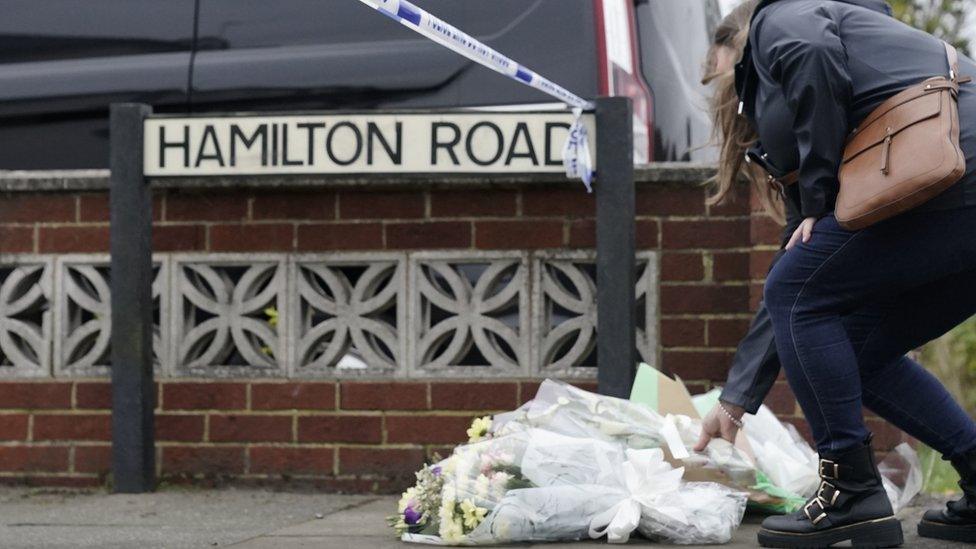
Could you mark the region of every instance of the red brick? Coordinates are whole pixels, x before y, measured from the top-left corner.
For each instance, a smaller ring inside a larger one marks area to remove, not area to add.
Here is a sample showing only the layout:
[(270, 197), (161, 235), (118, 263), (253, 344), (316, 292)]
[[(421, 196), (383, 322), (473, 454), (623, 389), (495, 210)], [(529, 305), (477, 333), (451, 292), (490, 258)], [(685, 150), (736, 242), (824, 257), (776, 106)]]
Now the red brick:
[(237, 191), (228, 194), (197, 193), (173, 193), (168, 195), (166, 199), (166, 219), (178, 221), (239, 221), (247, 218), (247, 205), (248, 197), (244, 194)]
[(67, 415), (57, 414), (55, 415), (35, 415), (33, 419), (33, 440), (111, 440), (111, 414), (75, 414)]
[(298, 225), (297, 242), (297, 249), (301, 251), (363, 250), (381, 249), (383, 245), (383, 226), (378, 223), (333, 223), (325, 224)]
[(764, 279), (770, 269), (778, 250), (754, 250), (750, 252), (750, 275), (752, 279)]
[[(594, 248), (596, 244), (596, 225), (593, 219), (570, 220), (568, 247), (573, 248)], [(657, 220), (638, 219), (635, 228), (636, 246), (638, 250), (653, 249), (659, 247), (658, 230), (659, 226)]]
[(28, 253), (34, 251), (34, 229), (31, 227), (0, 225), (0, 253)]
[(728, 313), (747, 312), (749, 301), (749, 288), (745, 286), (714, 286), (682, 285), (680, 286), (662, 286), (660, 290), (661, 300), (661, 309), (664, 314), (691, 313)]
[(17, 440), (26, 440), (28, 431), (28, 416), (25, 414), (0, 414), (0, 440), (10, 441)]
[(751, 319), (710, 319), (708, 322), (708, 345), (712, 347), (736, 347), (748, 330)]
[(67, 447), (43, 446), (0, 446), (0, 471), (15, 472), (60, 472), (67, 471), (68, 467), (69, 452)]
[(491, 190), (478, 190), (474, 191), (439, 191), (431, 193), (431, 217), (457, 217), (514, 216), (516, 212), (516, 201), (517, 193), (513, 191)]
[(467, 222), (455, 222), (443, 221), (441, 222), (411, 223), (393, 223), (385, 225), (386, 235), (386, 247), (390, 249), (450, 248), (467, 248), (471, 246), (471, 224)]
[(769, 217), (764, 215), (760, 215), (751, 217), (750, 230), (750, 238), (754, 244), (758, 244), (779, 245), (783, 234), (783, 227)]
[(542, 382), (528, 381), (521, 381), (520, 385), (519, 406), (527, 402), (535, 397)]
[(779, 415), (794, 415), (797, 411), (797, 405), (795, 397), (787, 383), (781, 382), (776, 382), (773, 386), (763, 402), (775, 413)]
[(378, 443), (382, 441), (381, 416), (351, 415), (329, 415), (327, 416), (303, 416), (298, 418), (298, 442), (339, 442)]
[(589, 392), (596, 393), (598, 392), (598, 383), (595, 381), (570, 381), (569, 383), (573, 386)]
[(713, 278), (717, 281), (729, 281), (733, 280), (742, 281), (750, 280), (750, 272), (749, 253), (717, 253), (713, 255)]
[(76, 384), (75, 393), (75, 404), (78, 409), (111, 409), (112, 403), (112, 387), (110, 383), (106, 382), (80, 382)]
[(738, 184), (723, 203), (709, 206), (709, 216), (728, 216), (749, 215), (752, 210), (750, 202), (750, 185), (746, 184)]
[(75, 195), (49, 193), (39, 194), (3, 193), (0, 197), (0, 220), (6, 223), (18, 223), (73, 222), (76, 218), (76, 199)]
[(554, 188), (528, 189), (523, 191), (523, 215), (530, 216), (567, 216), (582, 217), (595, 215), (595, 195), (586, 192), (581, 186), (577, 188)]
[(560, 221), (532, 220), (513, 220), (509, 221), (480, 221), (475, 223), (475, 235), (476, 247), (483, 249), (523, 249), (556, 248), (563, 246), (564, 223)]
[(292, 440), (292, 416), (264, 416), (236, 414), (238, 415), (210, 415), (209, 440), (216, 442), (287, 442)]
[(410, 476), (423, 465), (425, 458), (424, 450), (420, 448), (413, 449), (342, 447), (339, 451), (339, 474), (392, 474)]
[(658, 248), (660, 244), (659, 235), (659, 222), (652, 220), (637, 220), (636, 225), (636, 245), (637, 249), (649, 249)]
[(161, 469), (165, 473), (206, 474), (240, 474), (244, 473), (245, 455), (245, 450), (243, 446), (196, 447), (192, 446), (168, 446), (162, 448), (162, 458)]
[(38, 248), (40, 253), (82, 253), (109, 252), (109, 225), (100, 225), (98, 226), (73, 226), (39, 227), (39, 235)]
[(246, 404), (246, 386), (242, 383), (208, 383), (186, 382), (176, 382), (163, 384), (163, 408), (171, 410), (178, 409), (244, 409)]
[(701, 253), (664, 253), (661, 257), (661, 280), (668, 281), (695, 281), (702, 280), (704, 276), (703, 258)]
[(210, 245), (212, 251), (241, 252), (268, 251), (282, 251), (291, 250), (293, 246), (294, 226), (289, 224), (237, 224), (233, 225), (215, 225), (210, 228)]
[(204, 226), (200, 225), (155, 225), (152, 229), (153, 251), (158, 252), (201, 251), (206, 250), (206, 231)]
[(663, 319), (660, 321), (661, 337), (661, 344), (665, 347), (692, 347), (703, 346), (705, 342), (705, 321), (697, 319)]
[(255, 410), (284, 410), (293, 409), (316, 410), (328, 410), (336, 408), (335, 393), (335, 384), (330, 382), (325, 383), (311, 382), (295, 382), (293, 383), (253, 383), (251, 387), (251, 408)]
[(466, 431), (472, 422), (472, 417), (465, 416), (431, 415), (386, 415), (387, 443), (425, 443), (454, 444), (466, 442), (468, 438)]
[(0, 382), (0, 407), (10, 409), (66, 409), (71, 407), (71, 384), (63, 382)]
[(568, 246), (571, 248), (595, 248), (596, 244), (596, 227), (595, 220), (591, 219), (579, 219), (570, 221), (569, 232), (569, 239)]
[(423, 192), (410, 191), (396, 192), (353, 191), (339, 193), (339, 218), (344, 219), (410, 219), (423, 217), (425, 213), (425, 198)]
[(702, 187), (695, 185), (682, 186), (670, 185), (641, 185), (636, 192), (636, 213), (640, 216), (690, 216), (705, 215), (705, 194)]
[(662, 354), (663, 363), (666, 369), (678, 375), (684, 380), (703, 380), (724, 381), (731, 362), (732, 353), (721, 351), (686, 351), (664, 350)]
[(329, 192), (280, 191), (282, 192), (256, 194), (254, 198), (252, 209), (253, 218), (257, 220), (276, 219), (299, 220), (330, 220), (335, 218), (335, 193)]
[(752, 245), (749, 239), (749, 220), (719, 220), (697, 221), (682, 221), (666, 220), (663, 224), (663, 247), (667, 249), (688, 249), (744, 247)]
[[(105, 192), (81, 194), (79, 198), (79, 221), (84, 222), (106, 222), (110, 220), (110, 213), (109, 194)], [(152, 208), (154, 221), (162, 221), (163, 198), (161, 193), (155, 193), (153, 199), (153, 206)]]
[(329, 448), (274, 447), (253, 446), (249, 449), (250, 461), (250, 473), (257, 474), (292, 475), (329, 475), (333, 473), (335, 449)]
[(342, 382), (340, 388), (340, 408), (347, 410), (423, 410), (428, 408), (427, 401), (428, 392), (426, 383), (404, 382)]
[(155, 417), (155, 431), (158, 440), (163, 441), (198, 442), (203, 441), (204, 429), (204, 415), (162, 414), (157, 413)]
[(467, 383), (445, 382), (431, 382), (431, 397), (432, 409), (439, 410), (511, 410), (517, 406), (517, 384), (512, 382)]
[(74, 465), (74, 472), (85, 473), (108, 474), (111, 470), (111, 460), (112, 449), (108, 444), (103, 446), (79, 446), (75, 447)]

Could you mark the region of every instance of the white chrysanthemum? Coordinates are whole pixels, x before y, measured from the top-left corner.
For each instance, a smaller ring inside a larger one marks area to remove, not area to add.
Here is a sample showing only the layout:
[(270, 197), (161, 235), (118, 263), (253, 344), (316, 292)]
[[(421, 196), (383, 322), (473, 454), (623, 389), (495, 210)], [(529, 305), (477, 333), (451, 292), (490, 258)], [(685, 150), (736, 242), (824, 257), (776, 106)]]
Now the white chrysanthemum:
[(469, 443), (473, 443), (481, 441), (487, 434), (492, 424), (491, 415), (473, 419), (471, 426), (466, 431), (469, 438)]
[(475, 482), (475, 494), (480, 498), (484, 499), (488, 497), (491, 486), (491, 479), (484, 474), (480, 474)]

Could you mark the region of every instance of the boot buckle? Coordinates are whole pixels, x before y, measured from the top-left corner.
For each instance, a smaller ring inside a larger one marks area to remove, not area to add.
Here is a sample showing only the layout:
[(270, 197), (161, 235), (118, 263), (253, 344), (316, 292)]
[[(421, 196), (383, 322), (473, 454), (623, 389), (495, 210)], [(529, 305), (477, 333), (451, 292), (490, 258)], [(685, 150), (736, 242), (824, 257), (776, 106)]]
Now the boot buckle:
[[(825, 459), (820, 459), (819, 464), (819, 475), (823, 478), (833, 480), (839, 479), (839, 463)], [(825, 465), (829, 465), (833, 467), (825, 469)], [(829, 470), (833, 474), (827, 474)]]
[[(808, 519), (815, 525), (826, 517), (827, 515), (824, 508), (824, 504), (819, 495), (814, 498), (803, 507), (804, 512)], [(815, 517), (812, 516), (810, 510), (811, 506), (816, 503), (818, 505), (820, 513)]]
[[(838, 498), (840, 493), (836, 486), (824, 480), (821, 483), (816, 494), (816, 498), (822, 501), (822, 507), (833, 506)], [(828, 486), (832, 491), (829, 500), (824, 495), (824, 491)]]

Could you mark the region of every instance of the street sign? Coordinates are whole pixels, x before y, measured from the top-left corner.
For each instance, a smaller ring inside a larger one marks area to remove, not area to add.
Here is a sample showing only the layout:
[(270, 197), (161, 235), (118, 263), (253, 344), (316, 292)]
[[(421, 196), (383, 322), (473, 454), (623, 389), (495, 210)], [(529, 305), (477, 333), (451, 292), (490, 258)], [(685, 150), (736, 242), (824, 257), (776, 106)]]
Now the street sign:
[[(526, 112), (462, 111), (443, 113), (309, 114), (291, 115), (226, 115), (210, 117), (150, 117), (144, 121), (144, 174), (151, 177), (301, 174), (454, 173), (524, 173), (563, 172), (563, 147), (575, 118), (571, 112)], [(593, 114), (583, 114), (583, 121), (592, 139), (596, 139), (596, 123)]]

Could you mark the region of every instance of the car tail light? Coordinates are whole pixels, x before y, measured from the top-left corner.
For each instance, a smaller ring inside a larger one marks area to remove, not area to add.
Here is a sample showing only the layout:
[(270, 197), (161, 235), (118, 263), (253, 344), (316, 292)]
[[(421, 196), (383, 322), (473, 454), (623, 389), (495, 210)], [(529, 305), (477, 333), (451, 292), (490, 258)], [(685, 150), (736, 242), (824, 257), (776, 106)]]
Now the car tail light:
[(641, 73), (636, 24), (632, 0), (594, 0), (594, 10), (597, 29), (598, 63), (600, 91), (601, 95), (624, 96), (632, 98), (634, 121), (634, 161), (636, 165), (653, 161), (653, 101), (651, 93)]

